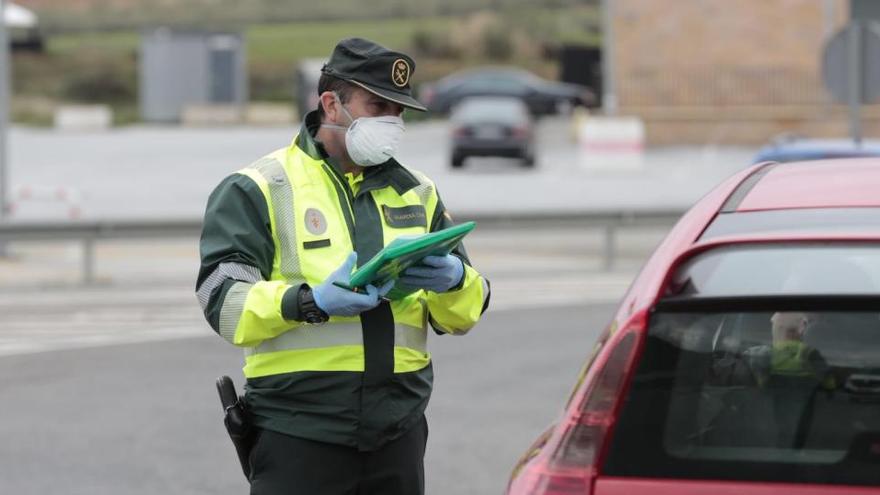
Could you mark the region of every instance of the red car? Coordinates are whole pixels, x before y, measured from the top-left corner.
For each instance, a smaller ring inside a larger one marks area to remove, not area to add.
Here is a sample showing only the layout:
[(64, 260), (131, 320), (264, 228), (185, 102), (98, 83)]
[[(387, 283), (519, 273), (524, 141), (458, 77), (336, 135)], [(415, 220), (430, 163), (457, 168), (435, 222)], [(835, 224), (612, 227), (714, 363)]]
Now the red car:
[(514, 468), (507, 495), (826, 494), (880, 494), (880, 159), (860, 159), (758, 164), (724, 181), (686, 213), (654, 252), (623, 299), (613, 319), (598, 340), (559, 421), (540, 437)]

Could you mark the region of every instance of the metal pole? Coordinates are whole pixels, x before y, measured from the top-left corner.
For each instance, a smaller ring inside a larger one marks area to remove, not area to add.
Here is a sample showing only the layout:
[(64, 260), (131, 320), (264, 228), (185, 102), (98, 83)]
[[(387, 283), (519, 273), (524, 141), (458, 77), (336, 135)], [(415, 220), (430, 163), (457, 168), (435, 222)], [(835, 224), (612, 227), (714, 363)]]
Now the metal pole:
[[(7, 134), (9, 117), (10, 89), (10, 75), (9, 44), (5, 16), (7, 0), (0, 0), (0, 224), (6, 221), (10, 210), (9, 191), (9, 182), (7, 168), (8, 155), (7, 144)], [(0, 258), (8, 256), (7, 243), (0, 241)]]
[(613, 115), (617, 113), (618, 105), (615, 83), (614, 70), (614, 43), (613, 20), (613, 13), (612, 9), (614, 0), (601, 0), (602, 18), (602, 49), (601, 53), (602, 75), (602, 102), (603, 110), (605, 115)]
[[(8, 193), (9, 189), (7, 167), (7, 134), (9, 114), (9, 99), (10, 72), (9, 49), (5, 16), (7, 0), (0, 0), (0, 48), (0, 221), (5, 220), (9, 212), (9, 198)], [(5, 253), (4, 246), (0, 244), (0, 256)]]
[(837, 24), (835, 3), (836, 5), (837, 0), (824, 0), (824, 23), (823, 36), (826, 41), (833, 36)]
[[(839, 0), (824, 0), (824, 21), (823, 44), (825, 47), (835, 34), (835, 29), (837, 25), (835, 3)], [(824, 111), (827, 116), (833, 113), (833, 100), (827, 99), (824, 104), (825, 108)]]
[(95, 273), (95, 239), (91, 237), (87, 237), (83, 239), (82, 252), (82, 259), (83, 263), (82, 272), (82, 280), (85, 285), (90, 285), (94, 284), (96, 280)]
[(862, 142), (862, 136), (860, 110), (863, 92), (862, 83), (864, 69), (863, 64), (863, 57), (862, 36), (863, 22), (854, 19), (848, 32), (847, 54), (849, 71), (848, 78), (848, 99), (850, 123), (850, 132), (856, 146), (861, 146)]
[(613, 270), (615, 265), (616, 243), (616, 229), (614, 224), (607, 224), (604, 229), (603, 263), (603, 270), (607, 272)]

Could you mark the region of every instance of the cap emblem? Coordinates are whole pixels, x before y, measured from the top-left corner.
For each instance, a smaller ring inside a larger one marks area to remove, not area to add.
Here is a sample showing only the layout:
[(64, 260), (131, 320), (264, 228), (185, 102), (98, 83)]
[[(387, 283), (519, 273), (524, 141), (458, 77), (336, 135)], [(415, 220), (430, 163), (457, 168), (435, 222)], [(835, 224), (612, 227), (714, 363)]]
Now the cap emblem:
[(408, 84), (410, 77), (411, 70), (407, 61), (401, 58), (396, 60), (392, 65), (392, 82), (398, 87), (403, 88)]

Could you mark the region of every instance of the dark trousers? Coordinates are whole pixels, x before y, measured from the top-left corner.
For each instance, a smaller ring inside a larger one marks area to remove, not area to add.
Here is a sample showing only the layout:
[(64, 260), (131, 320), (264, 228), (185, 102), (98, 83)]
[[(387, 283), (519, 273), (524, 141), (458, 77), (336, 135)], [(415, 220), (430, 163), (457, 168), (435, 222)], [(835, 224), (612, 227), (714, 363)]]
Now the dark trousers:
[(251, 495), (424, 495), (424, 470), (423, 461), (428, 433), (427, 423), (424, 417), (408, 433), (375, 451), (361, 452), (355, 448), (313, 441), (294, 437), (267, 430), (261, 431), (251, 454)]

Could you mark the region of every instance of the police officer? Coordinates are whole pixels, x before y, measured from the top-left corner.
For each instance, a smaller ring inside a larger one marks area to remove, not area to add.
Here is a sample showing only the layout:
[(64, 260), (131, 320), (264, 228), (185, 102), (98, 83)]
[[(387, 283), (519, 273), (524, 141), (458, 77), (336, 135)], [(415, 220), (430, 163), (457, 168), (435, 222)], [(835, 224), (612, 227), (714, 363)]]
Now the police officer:
[(259, 434), (250, 456), (251, 494), (420, 494), (424, 492), (423, 458), (428, 431), (424, 413), (431, 391), (433, 376), (431, 358), (426, 348), (428, 325), (438, 334), (464, 335), (476, 324), (489, 304), (489, 283), (472, 267), (462, 245), (446, 256), (429, 256), (403, 273), (397, 284), (418, 290), (403, 298), (390, 301), (383, 297), (392, 286), (370, 287), (355, 293), (333, 284), (348, 282), (351, 273), (395, 238), (445, 229), (453, 224), (431, 179), (400, 164), (393, 156), (404, 130), (403, 109), (426, 110), (411, 94), (410, 81), (415, 65), (410, 57), (362, 38), (340, 40), (321, 72), (319, 108), (306, 116), (302, 128), (289, 147), (275, 151), (223, 180), (208, 198), (200, 246), (201, 264), (196, 291), (208, 322), (223, 339), (245, 349), (246, 405)]

